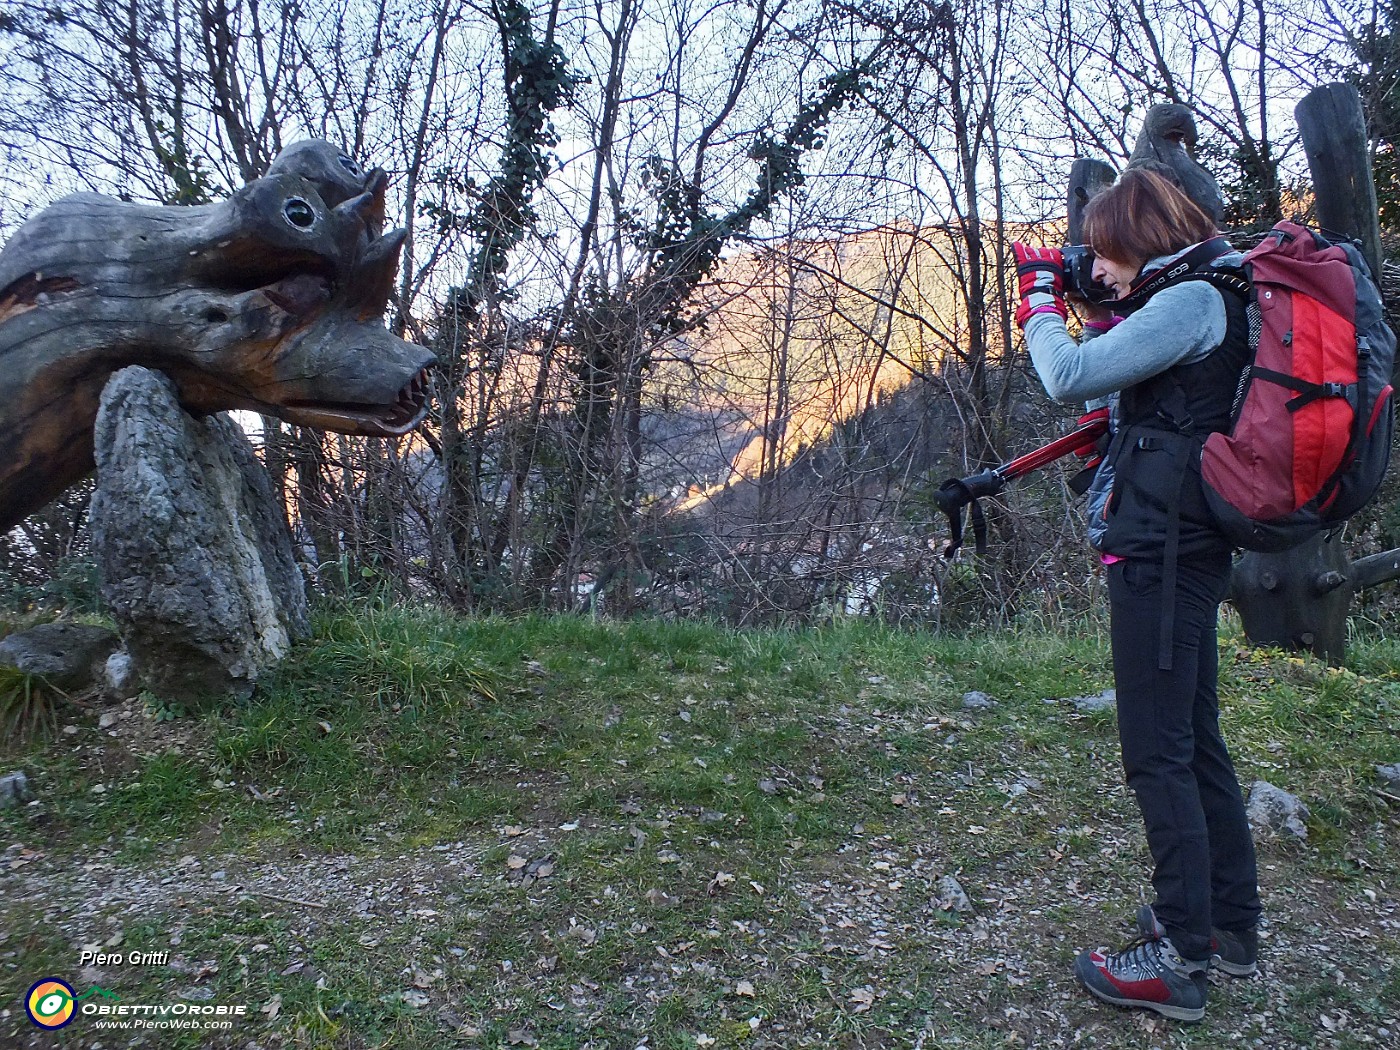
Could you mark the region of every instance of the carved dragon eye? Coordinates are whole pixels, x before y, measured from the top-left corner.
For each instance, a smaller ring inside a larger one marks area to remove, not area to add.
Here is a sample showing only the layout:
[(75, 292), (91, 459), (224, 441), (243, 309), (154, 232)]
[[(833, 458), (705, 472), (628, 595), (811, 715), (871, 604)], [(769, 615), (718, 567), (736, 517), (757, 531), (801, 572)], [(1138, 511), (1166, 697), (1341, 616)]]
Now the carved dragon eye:
[(284, 203), (283, 210), (284, 219), (293, 226), (299, 229), (308, 230), (316, 224), (317, 218), (316, 211), (308, 201), (299, 197), (291, 197)]
[(345, 154), (341, 154), (339, 158), (340, 163), (351, 175), (358, 176), (362, 175), (362, 169), (355, 161)]

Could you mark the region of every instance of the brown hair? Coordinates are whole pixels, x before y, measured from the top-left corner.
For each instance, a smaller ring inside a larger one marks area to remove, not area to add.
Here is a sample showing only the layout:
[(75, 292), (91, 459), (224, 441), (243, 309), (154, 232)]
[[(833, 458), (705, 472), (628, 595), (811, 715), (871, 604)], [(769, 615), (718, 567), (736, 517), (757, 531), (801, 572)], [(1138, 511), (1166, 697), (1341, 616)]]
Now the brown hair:
[(1121, 174), (1116, 182), (1093, 197), (1085, 209), (1083, 230), (1086, 242), (1096, 254), (1118, 263), (1141, 265), (1151, 258), (1172, 254), (1215, 235), (1217, 229), (1212, 219), (1179, 189), (1163, 176), (1148, 170), (1129, 168)]

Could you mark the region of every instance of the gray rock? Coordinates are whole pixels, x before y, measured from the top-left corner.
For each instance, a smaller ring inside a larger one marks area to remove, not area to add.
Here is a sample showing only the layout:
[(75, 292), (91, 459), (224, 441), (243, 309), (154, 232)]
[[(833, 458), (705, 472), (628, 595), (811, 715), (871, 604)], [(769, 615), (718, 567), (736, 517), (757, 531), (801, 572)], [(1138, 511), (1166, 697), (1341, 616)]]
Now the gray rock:
[(1111, 688), (1098, 694), (1071, 698), (1071, 702), (1080, 713), (1088, 714), (1116, 710), (1116, 690)]
[(103, 667), (101, 675), (101, 684), (104, 692), (109, 698), (119, 700), (130, 699), (140, 692), (140, 683), (134, 662), (129, 653), (124, 650), (118, 650), (109, 656)]
[(936, 903), (941, 910), (963, 913), (971, 913), (974, 909), (970, 899), (957, 879), (951, 875), (945, 875), (940, 878), (936, 888), (938, 896)]
[(1309, 813), (1308, 807), (1297, 797), (1265, 781), (1254, 781), (1250, 789), (1247, 807), (1247, 814), (1250, 824), (1257, 831), (1289, 834), (1306, 841), (1308, 835), (1305, 821)]
[(962, 708), (966, 710), (989, 710), (996, 705), (996, 701), (983, 691), (971, 691), (964, 694), (962, 698)]
[(102, 590), (143, 685), (159, 696), (190, 703), (206, 698), (247, 697), (260, 675), (276, 664), (309, 628), (304, 585), (272, 486), (241, 429), (225, 414), (197, 421), (179, 406), (171, 380), (159, 373), (131, 366), (116, 373), (105, 387), (94, 433), (98, 481), (91, 509), (92, 540), (103, 578)]
[(1389, 789), (1394, 790), (1400, 790), (1400, 764), (1394, 764), (1390, 765), (1376, 765), (1376, 773), (1385, 781)]
[(0, 663), (13, 666), (24, 672), (41, 678), (54, 687), (65, 692), (82, 691), (100, 682), (101, 669), (112, 652), (120, 647), (120, 640), (114, 632), (105, 628), (69, 623), (52, 623), (37, 626), (5, 637), (0, 643)]
[(8, 808), (28, 802), (32, 797), (26, 775), (22, 770), (0, 777), (0, 809)]

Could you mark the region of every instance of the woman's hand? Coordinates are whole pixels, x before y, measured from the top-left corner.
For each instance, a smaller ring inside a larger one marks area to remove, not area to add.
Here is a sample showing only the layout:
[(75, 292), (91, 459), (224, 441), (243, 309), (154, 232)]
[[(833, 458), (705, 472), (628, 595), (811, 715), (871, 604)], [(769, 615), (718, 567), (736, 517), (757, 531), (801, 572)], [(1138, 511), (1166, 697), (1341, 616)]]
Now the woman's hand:
[(1043, 313), (1056, 313), (1062, 320), (1067, 318), (1067, 309), (1063, 296), (1064, 279), (1062, 254), (1059, 249), (1029, 246), (1019, 241), (1012, 245), (1018, 272), (1021, 301), (1016, 312), (1016, 321), (1023, 330), (1031, 317)]

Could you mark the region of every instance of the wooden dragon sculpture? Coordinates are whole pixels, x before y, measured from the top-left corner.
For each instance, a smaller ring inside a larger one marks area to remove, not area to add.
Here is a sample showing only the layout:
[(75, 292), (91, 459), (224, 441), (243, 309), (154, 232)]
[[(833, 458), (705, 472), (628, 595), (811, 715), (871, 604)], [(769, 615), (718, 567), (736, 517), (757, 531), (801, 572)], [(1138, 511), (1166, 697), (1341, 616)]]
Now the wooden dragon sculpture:
[(404, 230), (382, 233), (387, 176), (379, 169), (365, 172), (331, 144), (315, 140), (294, 144), (278, 155), (266, 174), (215, 205), (143, 206), (85, 192), (65, 197), (29, 219), (0, 251), (0, 531), (5, 531), (94, 469), (93, 428), (102, 390), (112, 372), (132, 364), (161, 370), (175, 382), (182, 405), (195, 415), (245, 408), (297, 424), (358, 435), (404, 435), (424, 419), (430, 351), (389, 334), (381, 320), (395, 278)]

